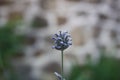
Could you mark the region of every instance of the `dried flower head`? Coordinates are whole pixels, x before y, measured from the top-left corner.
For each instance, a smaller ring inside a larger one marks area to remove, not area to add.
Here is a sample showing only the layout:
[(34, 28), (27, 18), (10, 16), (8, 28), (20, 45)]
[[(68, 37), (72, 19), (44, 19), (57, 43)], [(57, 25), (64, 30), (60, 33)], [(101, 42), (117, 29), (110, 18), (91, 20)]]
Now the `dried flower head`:
[(59, 31), (59, 34), (55, 34), (54, 38), (53, 38), (55, 45), (52, 47), (55, 49), (63, 51), (64, 50), (70, 46), (71, 44), (72, 46), (72, 40), (69, 34), (67, 33), (69, 32), (65, 32)]

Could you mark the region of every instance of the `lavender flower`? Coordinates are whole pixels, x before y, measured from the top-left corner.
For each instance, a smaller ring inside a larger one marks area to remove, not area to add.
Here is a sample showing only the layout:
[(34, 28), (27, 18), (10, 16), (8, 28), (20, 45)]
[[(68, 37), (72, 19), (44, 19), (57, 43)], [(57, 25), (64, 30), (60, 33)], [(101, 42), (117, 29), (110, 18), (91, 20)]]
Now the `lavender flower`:
[(59, 31), (59, 34), (55, 34), (55, 37), (53, 38), (55, 45), (54, 44), (53, 49), (61, 50), (62, 51), (69, 47), (71, 44), (72, 46), (72, 40), (69, 34), (67, 33), (69, 32), (65, 32)]
[(56, 76), (58, 80), (63, 80), (61, 79), (65, 80), (66, 79), (62, 79), (64, 78), (59, 74), (56, 72), (53, 73), (56, 75)]

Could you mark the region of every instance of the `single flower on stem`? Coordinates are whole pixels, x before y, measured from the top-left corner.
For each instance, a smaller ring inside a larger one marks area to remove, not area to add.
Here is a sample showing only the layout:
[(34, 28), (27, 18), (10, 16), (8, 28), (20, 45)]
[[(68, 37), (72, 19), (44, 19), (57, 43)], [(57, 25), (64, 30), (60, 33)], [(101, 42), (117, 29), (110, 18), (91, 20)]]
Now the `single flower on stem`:
[[(63, 51), (69, 47), (71, 44), (72, 46), (72, 38), (71, 38), (69, 33), (67, 32), (65, 32), (59, 31), (59, 34), (55, 34), (54, 38), (53, 36), (54, 44), (53, 49), (60, 50), (61, 52), (61, 61), (62, 65), (61, 70), (62, 77), (61, 80), (64, 80), (64, 75), (63, 71), (64, 73), (63, 66)], [(59, 77), (58, 79), (60, 79)], [(58, 76), (57, 75), (57, 77), (58, 77)]]

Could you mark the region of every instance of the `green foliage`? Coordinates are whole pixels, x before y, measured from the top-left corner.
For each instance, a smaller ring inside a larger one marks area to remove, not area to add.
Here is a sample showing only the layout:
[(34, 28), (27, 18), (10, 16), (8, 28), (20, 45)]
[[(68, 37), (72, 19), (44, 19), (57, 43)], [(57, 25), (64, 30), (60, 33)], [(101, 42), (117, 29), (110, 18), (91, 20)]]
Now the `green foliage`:
[(12, 25), (7, 25), (1, 28), (0, 29), (0, 53), (7, 57), (8, 54), (9, 56), (13, 54), (14, 53), (15, 53), (20, 49), (21, 45), (22, 36), (19, 36), (14, 33), (14, 31), (15, 25), (11, 26)]
[(120, 59), (118, 59), (111, 57), (107, 57), (101, 53), (101, 57), (99, 61), (96, 65), (93, 65), (90, 63), (83, 66), (80, 66), (76, 65), (78, 66), (73, 66), (72, 71), (71, 69), (71, 73), (68, 80), (120, 80)]
[[(0, 27), (0, 79), (3, 80), (15, 80), (12, 75), (14, 75), (14, 72), (12, 68), (12, 65), (10, 64), (11, 62), (10, 63), (10, 58), (15, 55), (19, 50), (20, 52), (20, 50), (22, 47), (22, 36), (18, 35), (15, 34), (15, 28), (17, 24), (12, 22), (7, 23), (5, 26)], [(7, 77), (10, 79), (4, 78), (6, 77), (5, 74), (7, 74)]]
[(94, 80), (120, 80), (120, 60), (119, 59), (111, 58), (107, 58), (104, 57), (100, 59), (102, 60), (98, 63), (99, 64), (95, 66), (93, 70), (94, 72), (94, 77), (91, 78)]

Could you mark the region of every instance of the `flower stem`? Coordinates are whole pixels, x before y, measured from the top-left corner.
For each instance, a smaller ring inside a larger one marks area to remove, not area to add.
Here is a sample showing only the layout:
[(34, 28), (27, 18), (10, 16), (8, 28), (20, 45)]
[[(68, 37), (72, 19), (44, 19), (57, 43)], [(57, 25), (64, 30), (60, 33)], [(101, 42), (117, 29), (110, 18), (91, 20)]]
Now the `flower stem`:
[(61, 56), (62, 68), (61, 68), (62, 80), (64, 79), (64, 74), (63, 63), (63, 49), (61, 52)]
[(5, 68), (4, 64), (5, 64), (4, 60), (4, 56), (3, 53), (0, 52), (0, 66), (2, 70), (2, 76), (4, 80), (6, 80), (6, 78), (4, 74)]

